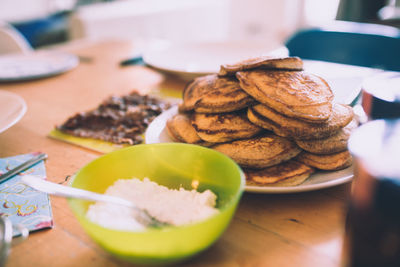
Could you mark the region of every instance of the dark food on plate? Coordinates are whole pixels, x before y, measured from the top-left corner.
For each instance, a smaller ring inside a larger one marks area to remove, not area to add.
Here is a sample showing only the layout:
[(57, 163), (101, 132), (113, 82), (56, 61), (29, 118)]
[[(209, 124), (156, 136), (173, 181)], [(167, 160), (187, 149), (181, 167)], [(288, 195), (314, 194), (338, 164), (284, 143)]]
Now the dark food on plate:
[(142, 135), (154, 118), (170, 107), (169, 103), (156, 97), (146, 95), (142, 95), (135, 91), (125, 96), (113, 96), (107, 99), (94, 110), (79, 113), (71, 117), (61, 125), (55, 127), (60, 131), (74, 136), (98, 139), (118, 144), (139, 144), (143, 142)]
[[(352, 130), (357, 127), (352, 108), (347, 105), (333, 103), (333, 94), (327, 82), (322, 78), (302, 70), (303, 66), (302, 60), (298, 58), (281, 58), (261, 57), (240, 62), (233, 65), (223, 65), (218, 74), (199, 77), (189, 84), (183, 92), (183, 102), (180, 106), (179, 113), (169, 120), (166, 127), (173, 139), (182, 142), (190, 142), (188, 138), (177, 138), (173, 133), (179, 131), (172, 127), (179, 127), (177, 123), (171, 123), (183, 115), (186, 119), (183, 128), (195, 138), (197, 144), (201, 144), (197, 138), (206, 142), (208, 146), (229, 156), (244, 169), (248, 185), (263, 186), (295, 186), (304, 182), (316, 169), (327, 170), (336, 170), (346, 168), (352, 164), (352, 159), (347, 149), (347, 141)], [(242, 99), (246, 99), (244, 106)]]

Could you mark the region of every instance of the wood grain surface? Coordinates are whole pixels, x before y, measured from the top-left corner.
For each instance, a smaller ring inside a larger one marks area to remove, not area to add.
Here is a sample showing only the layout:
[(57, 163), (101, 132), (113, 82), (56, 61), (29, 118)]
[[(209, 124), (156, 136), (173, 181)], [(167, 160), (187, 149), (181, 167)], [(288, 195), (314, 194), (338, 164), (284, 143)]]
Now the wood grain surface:
[[(121, 41), (105, 41), (61, 46), (54, 49), (70, 52), (85, 58), (78, 67), (66, 73), (49, 78), (31, 81), (0, 84), (0, 89), (15, 93), (26, 99), (28, 110), (24, 117), (14, 126), (0, 134), (0, 157), (6, 157), (38, 151), (46, 152), (50, 156), (45, 164), (48, 178), (52, 182), (62, 183), (83, 166), (102, 154), (46, 137), (48, 133), (58, 124), (77, 112), (84, 111), (95, 107), (104, 99), (113, 94), (122, 95), (136, 89), (144, 93), (165, 88), (181, 91), (186, 83), (174, 77), (166, 76), (144, 66), (130, 66), (120, 67), (119, 62), (135, 53), (135, 42)], [(221, 238), (205, 252), (191, 259), (181, 266), (322, 266), (326, 267), (340, 266), (346, 207), (350, 185), (346, 184), (332, 188), (312, 192), (292, 194), (259, 194), (245, 193), (232, 222)], [(84, 232), (70, 210), (65, 199), (51, 197), (51, 201), (55, 228), (32, 233), (26, 241), (13, 247), (7, 263), (7, 267), (26, 266), (109, 266), (130, 266), (130, 264), (114, 258), (97, 246)]]

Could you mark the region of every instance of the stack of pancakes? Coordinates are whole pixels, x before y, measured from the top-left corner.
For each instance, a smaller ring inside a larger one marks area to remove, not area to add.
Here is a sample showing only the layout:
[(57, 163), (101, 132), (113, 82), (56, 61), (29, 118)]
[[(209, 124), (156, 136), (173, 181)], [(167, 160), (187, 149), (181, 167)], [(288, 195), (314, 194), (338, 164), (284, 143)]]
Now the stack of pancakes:
[(308, 178), (315, 169), (328, 170), (336, 170), (345, 168), (351, 165), (352, 159), (347, 149), (347, 141), (351, 131), (357, 126), (351, 106), (333, 103), (333, 94), (325, 79), (304, 71), (302, 59), (295, 57), (277, 58), (261, 57), (244, 61), (231, 65), (222, 65), (219, 73), (200, 77), (188, 84), (183, 92), (183, 101), (179, 108), (179, 113), (167, 121), (167, 129), (170, 136), (176, 141), (207, 146), (219, 151), (229, 156), (241, 166), (246, 174), (247, 184), (266, 186), (289, 186), (298, 185)]

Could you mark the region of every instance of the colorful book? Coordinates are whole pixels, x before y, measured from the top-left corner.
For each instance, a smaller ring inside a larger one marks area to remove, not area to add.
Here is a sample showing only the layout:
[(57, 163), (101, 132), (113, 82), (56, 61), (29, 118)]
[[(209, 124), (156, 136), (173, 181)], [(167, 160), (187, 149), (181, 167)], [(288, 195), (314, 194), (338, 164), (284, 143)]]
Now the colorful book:
[[(6, 216), (13, 223), (13, 236), (17, 236), (21, 234), (16, 226), (27, 228), (30, 232), (46, 228), (51, 228), (53, 225), (52, 213), (51, 206), (48, 194), (37, 191), (22, 183), (20, 180), (22, 176), (27, 174), (36, 176), (46, 180), (46, 173), (44, 161), (41, 161), (30, 168), (7, 180), (0, 184), (0, 216)], [(10, 170), (28, 160), (39, 153), (31, 153), (5, 158), (0, 158), (0, 175)]]

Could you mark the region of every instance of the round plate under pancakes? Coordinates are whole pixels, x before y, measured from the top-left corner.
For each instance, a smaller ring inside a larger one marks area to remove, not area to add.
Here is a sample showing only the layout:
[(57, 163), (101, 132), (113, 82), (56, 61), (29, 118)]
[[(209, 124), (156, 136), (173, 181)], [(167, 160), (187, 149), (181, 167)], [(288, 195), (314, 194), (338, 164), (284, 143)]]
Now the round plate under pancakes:
[[(308, 192), (332, 187), (345, 184), (349, 182), (353, 179), (353, 168), (351, 165), (350, 167), (342, 170), (329, 172), (317, 171), (310, 176), (307, 180), (298, 186), (280, 187), (276, 187), (248, 185), (245, 186), (245, 191), (247, 192), (265, 194), (280, 194), (293, 193)], [(174, 106), (156, 117), (146, 130), (145, 135), (145, 143), (148, 144), (155, 143), (174, 142), (168, 135), (165, 125), (167, 120), (179, 112), (177, 106)]]

